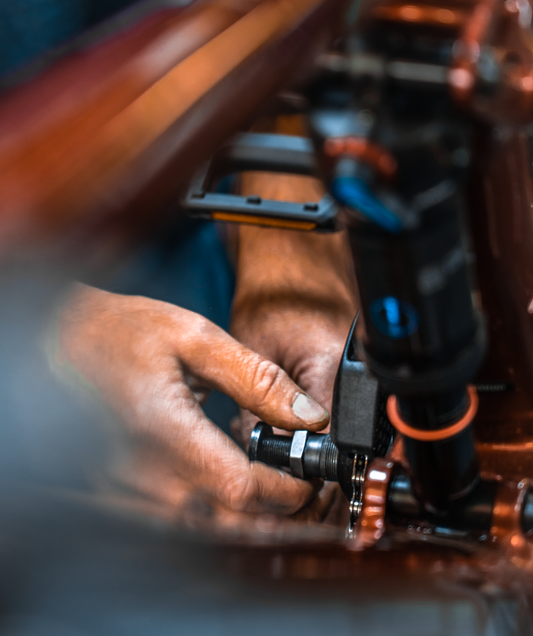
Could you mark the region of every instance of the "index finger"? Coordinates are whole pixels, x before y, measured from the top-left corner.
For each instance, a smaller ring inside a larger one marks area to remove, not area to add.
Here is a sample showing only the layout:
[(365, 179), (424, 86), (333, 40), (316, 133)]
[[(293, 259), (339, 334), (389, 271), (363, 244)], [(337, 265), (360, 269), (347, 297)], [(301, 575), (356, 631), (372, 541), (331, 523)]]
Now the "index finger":
[(201, 323), (201, 332), (189, 337), (185, 346), (180, 346), (179, 355), (181, 360), (189, 369), (211, 385), (234, 399), (241, 407), (250, 411), (273, 426), (287, 430), (321, 430), (329, 424), (329, 414), (325, 409), (293, 382), (279, 366), (257, 354), (235, 340), (231, 336), (208, 321)]

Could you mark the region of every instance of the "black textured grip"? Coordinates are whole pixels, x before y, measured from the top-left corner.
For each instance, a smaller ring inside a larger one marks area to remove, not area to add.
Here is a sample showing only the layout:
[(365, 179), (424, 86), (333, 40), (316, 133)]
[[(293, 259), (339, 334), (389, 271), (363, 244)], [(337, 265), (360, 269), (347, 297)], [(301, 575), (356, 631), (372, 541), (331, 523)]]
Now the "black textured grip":
[[(339, 452), (329, 435), (319, 434), (307, 434), (306, 443), (299, 459), (302, 463), (304, 479), (318, 477), (328, 481), (338, 482), (349, 501), (353, 492), (351, 480), (354, 462), (354, 458)], [(249, 449), (249, 458), (253, 461), (260, 461), (271, 466), (291, 468), (291, 454), (292, 438), (273, 434), (273, 428), (264, 422), (259, 422), (252, 432)], [(301, 474), (296, 476), (301, 478)]]
[(339, 452), (337, 448), (331, 440), (329, 435), (326, 435), (322, 445), (320, 456), (320, 477), (328, 481), (338, 481), (337, 472), (337, 467)]
[(257, 454), (257, 460), (271, 466), (286, 467), (290, 467), (290, 451), (292, 438), (279, 436), (269, 436), (262, 439), (259, 444)]

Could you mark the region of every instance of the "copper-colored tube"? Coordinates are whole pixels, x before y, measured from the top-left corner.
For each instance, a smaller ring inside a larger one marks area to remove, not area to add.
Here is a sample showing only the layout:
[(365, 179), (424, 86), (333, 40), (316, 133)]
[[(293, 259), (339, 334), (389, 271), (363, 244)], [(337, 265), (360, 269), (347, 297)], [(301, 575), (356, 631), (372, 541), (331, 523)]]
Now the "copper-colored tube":
[(0, 103), (0, 253), (40, 243), (77, 232), (84, 242), (96, 227), (128, 212), (149, 214), (191, 176), (192, 171), (226, 138), (248, 122), (262, 103), (310, 60), (328, 37), (328, 25), (335, 23), (346, 3), (342, 0), (220, 0), (216, 2), (197, 2), (188, 8), (161, 11), (112, 40), (90, 47), (58, 63), (37, 79), (9, 94)]

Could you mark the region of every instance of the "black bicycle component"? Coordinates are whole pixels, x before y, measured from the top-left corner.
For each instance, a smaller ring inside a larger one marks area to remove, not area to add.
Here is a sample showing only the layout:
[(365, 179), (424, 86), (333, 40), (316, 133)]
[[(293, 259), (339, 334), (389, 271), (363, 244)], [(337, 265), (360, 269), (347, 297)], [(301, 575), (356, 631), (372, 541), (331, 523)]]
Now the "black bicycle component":
[[(361, 339), (356, 342), (352, 326), (336, 380), (333, 403), (331, 437), (298, 430), (292, 438), (274, 435), (271, 427), (261, 422), (252, 432), (250, 459), (286, 468), (299, 478), (316, 477), (339, 482), (349, 500), (352, 521), (360, 508), (368, 460), (385, 454), (394, 435), (385, 411), (388, 397), (393, 394), (396, 424), (403, 432), (408, 472), (396, 471), (389, 485), (387, 519), (394, 524), (421, 524), (438, 534), (458, 537), (489, 534), (494, 506), (496, 483), (480, 479), (470, 418), (470, 393), (468, 389), (484, 354), (486, 336), (482, 316), (474, 304), (470, 280), (469, 241), (464, 227), (462, 191), (470, 159), (471, 121), (455, 109), (450, 78), (460, 55), (446, 29), (429, 28), (420, 35), (418, 26), (390, 19), (362, 20), (363, 29), (348, 36), (343, 52), (339, 41), (333, 54), (320, 57), (320, 73), (304, 95), (316, 158), (307, 139), (274, 135), (244, 135), (222, 149), (196, 178), (183, 204), (194, 216), (298, 229), (329, 231), (337, 229), (335, 200), (341, 210), (354, 258), (361, 313)], [(215, 193), (213, 187), (221, 176), (248, 169), (309, 175), (315, 173), (315, 164), (333, 199), (302, 205)], [(476, 95), (493, 96), (502, 76), (494, 52), (482, 46), (475, 69)], [(533, 532), (533, 495), (529, 492), (521, 514), (524, 533)]]
[[(491, 527), (497, 486), (497, 481), (480, 480), (476, 486), (468, 495), (451, 507), (443, 514), (438, 515), (432, 514), (425, 509), (414, 494), (411, 479), (401, 468), (393, 474), (389, 486), (387, 504), (387, 521), (393, 525), (415, 525), (426, 524), (426, 532), (430, 528), (432, 533), (448, 537), (489, 535)], [(529, 492), (522, 513), (522, 523), (526, 533), (533, 528), (533, 493)]]
[(309, 202), (302, 204), (263, 199), (257, 196), (242, 196), (231, 194), (224, 194), (211, 191), (212, 186), (224, 176), (245, 171), (265, 171), (306, 175), (312, 175), (315, 171), (315, 157), (312, 143), (309, 139), (285, 135), (250, 133), (237, 137), (233, 142), (216, 153), (210, 163), (197, 173), (182, 202), (182, 207), (193, 217), (245, 223), (250, 222), (259, 225), (277, 226), (291, 229), (328, 232), (336, 230), (337, 207), (332, 197), (326, 196), (318, 203)]
[[(365, 469), (369, 462), (364, 452), (367, 448), (362, 444), (359, 451), (353, 447), (350, 454), (341, 452), (333, 442), (329, 435), (310, 433), (306, 431), (296, 431), (292, 437), (281, 435), (274, 435), (272, 427), (263, 422), (258, 422), (252, 433), (249, 449), (249, 458), (253, 461), (260, 461), (271, 466), (289, 468), (294, 476), (304, 479), (314, 477), (318, 477), (328, 481), (338, 482), (347, 498), (351, 502), (354, 495), (354, 477), (363, 458)], [(389, 423), (387, 442), (383, 443), (377, 448), (368, 447), (368, 452), (372, 453), (372, 457), (384, 455), (388, 449), (392, 440), (392, 433)], [(361, 482), (358, 486), (362, 486), (364, 475), (364, 470), (360, 477)]]
[[(418, 62), (426, 53), (417, 50), (418, 42), (404, 42), (399, 66), (398, 45), (386, 29), (362, 33), (350, 46), (359, 55), (378, 56), (387, 73), (354, 74), (353, 67), (325, 73), (309, 92), (310, 109), (309, 124), (320, 159), (321, 174), (331, 194), (342, 206), (355, 266), (364, 333), (353, 354), (363, 360), (376, 381), (373, 386), (353, 360), (350, 383), (366, 387), (361, 393), (371, 401), (378, 386), (387, 394), (396, 394), (400, 417), (412, 428), (430, 432), (447, 428), (462, 418), (470, 405), (467, 389), (482, 359), (486, 343), (482, 319), (474, 305), (469, 273), (468, 244), (463, 221), (462, 187), (469, 163), (469, 123), (453, 110), (443, 83), (416, 81), (405, 71), (420, 70)], [(444, 512), (473, 489), (479, 478), (472, 428), (468, 426), (454, 437), (436, 441), (419, 441), (405, 435), (405, 450), (411, 469), (415, 491), (427, 509)], [(344, 448), (352, 442), (343, 417), (335, 421), (331, 436)]]
[[(365, 360), (384, 390), (397, 395), (400, 414), (411, 426), (425, 430), (435, 430), (446, 427), (463, 416), (469, 405), (466, 388), (482, 360), (485, 339), (481, 321), (473, 305), (458, 209), (450, 201), (440, 205), (420, 228), (392, 235), (370, 224), (356, 220), (350, 225), (350, 235), (366, 331), (363, 347)], [(477, 481), (477, 464), (472, 429), (468, 427), (453, 438), (435, 442), (419, 441), (405, 437), (405, 448), (419, 495), (427, 505), (440, 510), (446, 509), (450, 502), (466, 494)]]
[[(391, 525), (406, 526), (447, 538), (477, 538), (490, 533), (497, 486), (497, 481), (480, 480), (472, 491), (445, 511), (437, 514), (427, 510), (414, 492), (412, 481), (408, 473), (398, 465), (391, 478), (388, 490), (386, 519)], [(297, 431), (294, 436), (274, 435), (272, 427), (260, 421), (254, 429), (250, 440), (249, 457), (251, 461), (260, 461), (271, 466), (290, 468), (294, 475), (301, 478), (317, 477), (339, 483), (346, 497), (351, 501), (353, 494), (353, 479), (355, 460), (338, 451), (328, 435), (309, 433), (305, 431)], [(523, 531), (527, 534), (533, 532), (533, 492), (529, 491), (521, 513)]]
[(340, 453), (331, 440), (329, 435), (308, 433), (307, 431), (296, 431), (293, 437), (281, 435), (274, 435), (272, 427), (263, 422), (258, 422), (252, 433), (248, 454), (251, 461), (260, 461), (271, 466), (290, 468), (293, 475), (303, 479), (315, 477), (339, 483), (349, 501), (352, 496), (352, 485), (351, 481), (353, 469), (354, 459)]
[(356, 355), (354, 334), (357, 321), (356, 317), (350, 331), (337, 374), (334, 391), (331, 421), (331, 440), (341, 452), (352, 457), (356, 454), (366, 455), (369, 462), (376, 457), (384, 457), (391, 446), (394, 436), (394, 430), (389, 421), (386, 412), (387, 393), (380, 388), (377, 380), (364, 363)]

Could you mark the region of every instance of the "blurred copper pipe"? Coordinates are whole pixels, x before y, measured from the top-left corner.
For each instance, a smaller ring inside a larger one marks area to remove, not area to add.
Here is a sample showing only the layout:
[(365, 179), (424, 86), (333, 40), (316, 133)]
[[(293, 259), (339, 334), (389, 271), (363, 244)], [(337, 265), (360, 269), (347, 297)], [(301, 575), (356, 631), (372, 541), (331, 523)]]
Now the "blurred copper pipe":
[(190, 7), (159, 11), (114, 37), (76, 52), (58, 62), (35, 79), (5, 95), (0, 102), (0, 251), (4, 253), (74, 236), (87, 238), (99, 227), (124, 214), (150, 213), (190, 176), (193, 169), (225, 139), (250, 119), (257, 109), (303, 65), (310, 63), (346, 4), (344, 0), (218, 0), (193, 3)]

